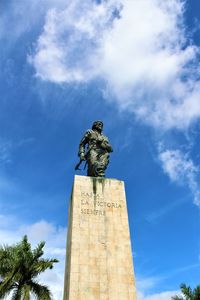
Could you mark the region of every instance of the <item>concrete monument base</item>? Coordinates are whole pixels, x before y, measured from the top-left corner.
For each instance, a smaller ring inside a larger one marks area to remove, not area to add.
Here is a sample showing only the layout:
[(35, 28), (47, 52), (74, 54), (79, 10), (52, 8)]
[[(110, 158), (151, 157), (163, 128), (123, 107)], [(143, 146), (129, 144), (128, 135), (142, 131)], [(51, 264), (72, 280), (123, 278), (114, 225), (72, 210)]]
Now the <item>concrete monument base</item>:
[(136, 300), (136, 294), (133, 267), (129, 228), (125, 192), (123, 182), (115, 179), (109, 179), (80, 176), (75, 176), (69, 212), (69, 219), (67, 245), (67, 251), (64, 292), (64, 300)]

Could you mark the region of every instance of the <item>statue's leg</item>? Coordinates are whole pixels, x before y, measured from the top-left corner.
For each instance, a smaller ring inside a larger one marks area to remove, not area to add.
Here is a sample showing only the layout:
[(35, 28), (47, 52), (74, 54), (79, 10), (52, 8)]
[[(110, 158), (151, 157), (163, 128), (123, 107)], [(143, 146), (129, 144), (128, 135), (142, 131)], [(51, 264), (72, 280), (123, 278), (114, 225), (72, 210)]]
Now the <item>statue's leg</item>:
[(96, 177), (95, 166), (97, 159), (97, 153), (96, 151), (92, 149), (91, 151), (90, 149), (90, 151), (87, 158), (88, 165), (87, 176)]
[(97, 158), (95, 166), (95, 171), (96, 177), (105, 177), (105, 171), (109, 162), (109, 154), (107, 153), (102, 153), (97, 156)]
[(94, 149), (90, 151), (87, 158), (88, 166), (87, 175), (93, 177), (105, 177), (105, 171), (109, 162), (109, 155), (106, 151), (106, 153), (100, 153), (96, 151)]

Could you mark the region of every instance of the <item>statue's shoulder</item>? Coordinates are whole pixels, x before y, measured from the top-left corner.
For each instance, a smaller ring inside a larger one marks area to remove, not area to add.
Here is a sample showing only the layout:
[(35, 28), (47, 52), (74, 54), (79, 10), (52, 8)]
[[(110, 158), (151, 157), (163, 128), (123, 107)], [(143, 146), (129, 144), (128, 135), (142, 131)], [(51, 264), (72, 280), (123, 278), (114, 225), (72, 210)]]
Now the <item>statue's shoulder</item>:
[(84, 135), (86, 137), (88, 137), (92, 135), (93, 131), (92, 129), (88, 129), (88, 131), (87, 129)]

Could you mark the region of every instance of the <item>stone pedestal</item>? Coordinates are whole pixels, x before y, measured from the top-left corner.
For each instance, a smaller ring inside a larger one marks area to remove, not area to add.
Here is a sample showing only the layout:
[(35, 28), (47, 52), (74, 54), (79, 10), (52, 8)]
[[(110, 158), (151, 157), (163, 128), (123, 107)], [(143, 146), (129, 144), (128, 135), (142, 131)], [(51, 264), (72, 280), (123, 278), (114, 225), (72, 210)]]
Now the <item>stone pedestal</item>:
[(136, 294), (133, 269), (131, 247), (125, 192), (123, 182), (115, 179), (105, 179), (80, 176), (75, 176), (69, 212), (69, 219), (67, 245), (67, 253), (64, 294), (64, 300), (136, 300)]

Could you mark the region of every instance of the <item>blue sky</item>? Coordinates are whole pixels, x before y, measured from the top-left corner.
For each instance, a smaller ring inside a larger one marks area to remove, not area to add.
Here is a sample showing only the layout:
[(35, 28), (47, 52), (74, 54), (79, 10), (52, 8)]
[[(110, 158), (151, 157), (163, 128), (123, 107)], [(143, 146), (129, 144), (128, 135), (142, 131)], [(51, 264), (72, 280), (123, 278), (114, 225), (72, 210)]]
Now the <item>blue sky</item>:
[(200, 40), (200, 2), (193, 0), (184, 1), (174, 0), (167, 1), (155, 0), (137, 1), (121, 0), (102, 1), (58, 0), (41, 1), (17, 0), (0, 0), (0, 7), (0, 141), (0, 242), (9, 244), (19, 240), (26, 232), (33, 244), (46, 239), (46, 252), (48, 256), (58, 257), (60, 262), (55, 269), (43, 275), (41, 279), (50, 285), (56, 300), (60, 300), (62, 296), (67, 220), (67, 210), (74, 174), (74, 167), (78, 160), (77, 154), (79, 141), (86, 129), (90, 128), (94, 120), (99, 119), (104, 120), (104, 131), (114, 147), (106, 177), (121, 179), (125, 181), (138, 294), (138, 300), (168, 300), (179, 288), (180, 283), (185, 282), (193, 287), (199, 283), (200, 273), (200, 190), (199, 179), (200, 157), (199, 153), (200, 141), (199, 131), (200, 127), (200, 66), (199, 62)]

